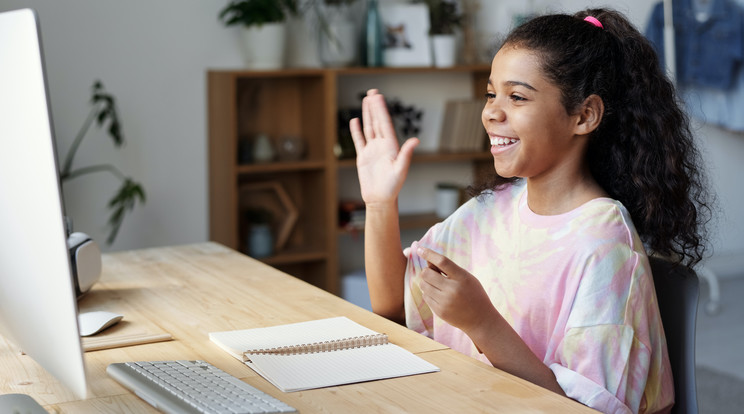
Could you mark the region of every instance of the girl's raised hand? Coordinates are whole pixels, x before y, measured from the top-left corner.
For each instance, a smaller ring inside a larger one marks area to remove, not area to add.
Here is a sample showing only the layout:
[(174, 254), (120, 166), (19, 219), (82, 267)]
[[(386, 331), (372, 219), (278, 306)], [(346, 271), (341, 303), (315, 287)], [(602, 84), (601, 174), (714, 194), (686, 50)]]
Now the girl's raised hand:
[(420, 287), (424, 300), (435, 314), (450, 324), (462, 330), (467, 334), (478, 328), (479, 323), (485, 321), (489, 314), (497, 313), (490, 300), (485, 290), (476, 278), (446, 257), (430, 249), (423, 247), (418, 247), (417, 254), (427, 262), (429, 267), (422, 272)]
[(399, 148), (394, 126), (391, 119), (383, 96), (375, 89), (370, 89), (362, 103), (363, 132), (358, 117), (350, 120), (350, 129), (357, 155), (356, 161), (361, 189), (362, 197), (368, 207), (378, 203), (385, 204), (396, 201), (407, 174), (414, 148), (419, 142), (417, 138), (410, 138)]

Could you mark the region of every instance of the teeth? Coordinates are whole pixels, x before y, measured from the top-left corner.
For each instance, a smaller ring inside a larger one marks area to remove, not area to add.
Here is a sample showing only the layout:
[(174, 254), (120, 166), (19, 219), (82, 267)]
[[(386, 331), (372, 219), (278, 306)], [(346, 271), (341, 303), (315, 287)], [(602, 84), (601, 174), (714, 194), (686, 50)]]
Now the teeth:
[(490, 139), (491, 145), (496, 146), (501, 146), (515, 143), (518, 140), (514, 139), (513, 139), (497, 137), (498, 138), (492, 138)]

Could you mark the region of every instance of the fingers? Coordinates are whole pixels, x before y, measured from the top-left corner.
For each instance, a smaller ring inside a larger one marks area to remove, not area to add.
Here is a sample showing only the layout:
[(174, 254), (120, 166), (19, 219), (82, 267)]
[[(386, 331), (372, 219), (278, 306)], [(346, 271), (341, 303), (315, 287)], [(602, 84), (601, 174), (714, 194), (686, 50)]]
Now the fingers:
[(371, 140), (375, 138), (371, 111), (371, 107), (369, 95), (369, 90), (368, 92), (368, 96), (362, 100), (362, 124), (364, 131), (364, 135), (367, 140)]
[(352, 118), (349, 125), (353, 143), (355, 147), (357, 155), (361, 152), (366, 145), (366, 140), (364, 135), (362, 132), (359, 118)]
[(372, 119), (372, 126), (376, 137), (396, 139), (396, 134), (393, 123), (386, 105), (383, 95), (378, 94), (366, 97), (370, 100), (370, 107)]
[(422, 271), (420, 275), (420, 280), (418, 284), (424, 299), (428, 303), (436, 308), (443, 294), (444, 282), (448, 279), (436, 269), (428, 268)]
[(418, 138), (409, 138), (401, 147), (397, 158), (397, 162), (396, 167), (399, 173), (405, 175), (409, 169), (414, 150), (419, 143), (420, 142)]
[(377, 89), (371, 89), (367, 91), (367, 95), (362, 102), (362, 122), (364, 131), (364, 135), (367, 140), (378, 138), (396, 138), (395, 128), (386, 105), (384, 97)]
[(419, 246), (417, 249), (417, 254), (422, 258), (427, 261), (429, 267), (434, 270), (448, 277), (452, 277), (458, 273), (459, 267), (446, 257), (430, 249)]

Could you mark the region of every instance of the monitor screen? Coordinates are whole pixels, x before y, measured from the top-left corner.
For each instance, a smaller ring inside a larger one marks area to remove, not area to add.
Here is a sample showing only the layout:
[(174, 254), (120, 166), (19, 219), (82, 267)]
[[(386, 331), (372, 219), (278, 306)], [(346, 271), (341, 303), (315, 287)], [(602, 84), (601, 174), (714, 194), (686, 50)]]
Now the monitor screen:
[(87, 390), (84, 362), (77, 320), (77, 307), (66, 240), (61, 192), (51, 120), (37, 16), (31, 8), (0, 13), (0, 227), (2, 234), (0, 245), (0, 334), (14, 344), (79, 397), (84, 399)]

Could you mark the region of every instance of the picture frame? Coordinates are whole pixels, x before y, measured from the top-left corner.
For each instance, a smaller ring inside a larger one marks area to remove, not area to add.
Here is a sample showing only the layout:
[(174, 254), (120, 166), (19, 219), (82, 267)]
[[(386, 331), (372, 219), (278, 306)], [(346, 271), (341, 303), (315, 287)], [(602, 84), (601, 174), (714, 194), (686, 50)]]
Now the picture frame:
[(380, 14), (382, 22), (383, 40), (383, 61), (385, 66), (394, 67), (419, 67), (432, 65), (431, 49), (429, 37), (429, 30), (430, 22), (428, 5), (420, 3), (415, 4), (380, 4)]

